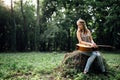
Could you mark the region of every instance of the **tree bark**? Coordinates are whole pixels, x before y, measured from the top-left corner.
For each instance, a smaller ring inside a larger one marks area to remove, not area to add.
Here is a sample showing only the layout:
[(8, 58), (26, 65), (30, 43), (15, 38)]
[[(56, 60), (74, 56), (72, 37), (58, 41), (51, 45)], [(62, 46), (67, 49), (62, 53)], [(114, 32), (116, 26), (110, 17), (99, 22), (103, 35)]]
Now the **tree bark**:
[(40, 33), (40, 28), (39, 23), (40, 17), (39, 13), (40, 9), (40, 5), (39, 0), (37, 0), (37, 16), (36, 20), (35, 33), (35, 51), (38, 51), (39, 49), (39, 47), (40, 43), (39, 45), (40, 37), (39, 39)]
[(12, 48), (11, 46), (12, 50), (12, 51), (16, 51), (16, 30), (15, 19), (13, 7), (13, 0), (11, 0), (11, 18), (12, 28), (11, 33), (12, 33), (11, 38), (11, 42)]
[(28, 46), (27, 48), (28, 44), (28, 36), (27, 23), (26, 19), (23, 8), (23, 0), (20, 1), (21, 5), (21, 11), (23, 19), (23, 23), (22, 21), (23, 25), (22, 23), (23, 27), (23, 32), (22, 37), (23, 35), (22, 39), (23, 41), (22, 45), (23, 43), (22, 47), (23, 45), (23, 50), (27, 50)]

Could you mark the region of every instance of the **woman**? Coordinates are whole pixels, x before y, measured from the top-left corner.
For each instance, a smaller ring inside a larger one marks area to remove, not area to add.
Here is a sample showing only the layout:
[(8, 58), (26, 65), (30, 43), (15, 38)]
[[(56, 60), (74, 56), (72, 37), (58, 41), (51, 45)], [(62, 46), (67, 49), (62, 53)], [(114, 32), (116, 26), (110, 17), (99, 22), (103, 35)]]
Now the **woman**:
[[(90, 46), (96, 48), (97, 46), (95, 42), (93, 41), (90, 30), (88, 29), (84, 20), (83, 19), (79, 19), (77, 22), (78, 29), (77, 30), (77, 38), (79, 42), (79, 44), (82, 44)], [(101, 68), (102, 72), (105, 72), (105, 67), (104, 67), (102, 58), (99, 52), (98, 51), (94, 51), (89, 53), (85, 52), (86, 55), (90, 56), (87, 61), (85, 68), (84, 67), (84, 72), (82, 73), (87, 74), (85, 73), (89, 72), (89, 69), (91, 65), (95, 58), (97, 58)]]

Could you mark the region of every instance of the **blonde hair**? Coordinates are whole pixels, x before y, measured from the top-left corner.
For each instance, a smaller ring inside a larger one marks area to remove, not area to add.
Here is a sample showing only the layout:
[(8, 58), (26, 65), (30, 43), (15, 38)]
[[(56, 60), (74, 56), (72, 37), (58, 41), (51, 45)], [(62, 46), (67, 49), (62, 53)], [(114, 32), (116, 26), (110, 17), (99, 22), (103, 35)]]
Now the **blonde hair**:
[(83, 27), (83, 31), (84, 33), (88, 33), (89, 30), (88, 29), (86, 25), (86, 24), (85, 20), (81, 19), (79, 19), (77, 20), (77, 24), (80, 23), (81, 23)]

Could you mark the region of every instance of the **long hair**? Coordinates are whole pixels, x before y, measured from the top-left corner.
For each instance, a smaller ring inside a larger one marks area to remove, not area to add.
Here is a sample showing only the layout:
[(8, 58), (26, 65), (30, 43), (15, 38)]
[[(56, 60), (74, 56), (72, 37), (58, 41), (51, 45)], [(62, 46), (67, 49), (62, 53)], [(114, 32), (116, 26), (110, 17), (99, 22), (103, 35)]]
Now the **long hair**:
[(86, 25), (86, 24), (85, 20), (81, 19), (78, 19), (77, 23), (81, 23), (83, 27), (83, 33), (86, 33), (84, 34), (88, 33), (89, 30), (88, 29)]

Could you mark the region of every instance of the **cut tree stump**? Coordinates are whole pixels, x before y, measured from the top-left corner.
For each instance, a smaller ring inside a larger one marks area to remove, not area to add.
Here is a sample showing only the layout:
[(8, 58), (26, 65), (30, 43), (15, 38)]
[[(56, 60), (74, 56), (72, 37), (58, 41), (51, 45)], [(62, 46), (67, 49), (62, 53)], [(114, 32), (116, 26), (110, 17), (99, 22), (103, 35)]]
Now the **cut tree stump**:
[[(62, 64), (59, 68), (60, 72), (61, 72), (62, 76), (66, 77), (67, 75), (72, 76), (77, 73), (83, 72), (84, 68), (89, 57), (89, 56), (84, 55), (86, 54), (82, 54), (84, 53), (78, 50), (77, 50), (75, 51), (74, 51), (70, 53), (66, 53), (62, 62)], [(94, 74), (101, 73), (102, 72), (98, 63), (97, 59), (95, 59), (91, 66), (89, 70), (90, 73), (96, 73)], [(106, 70), (108, 65), (107, 66), (105, 59), (103, 59), (103, 63), (104, 63)]]

